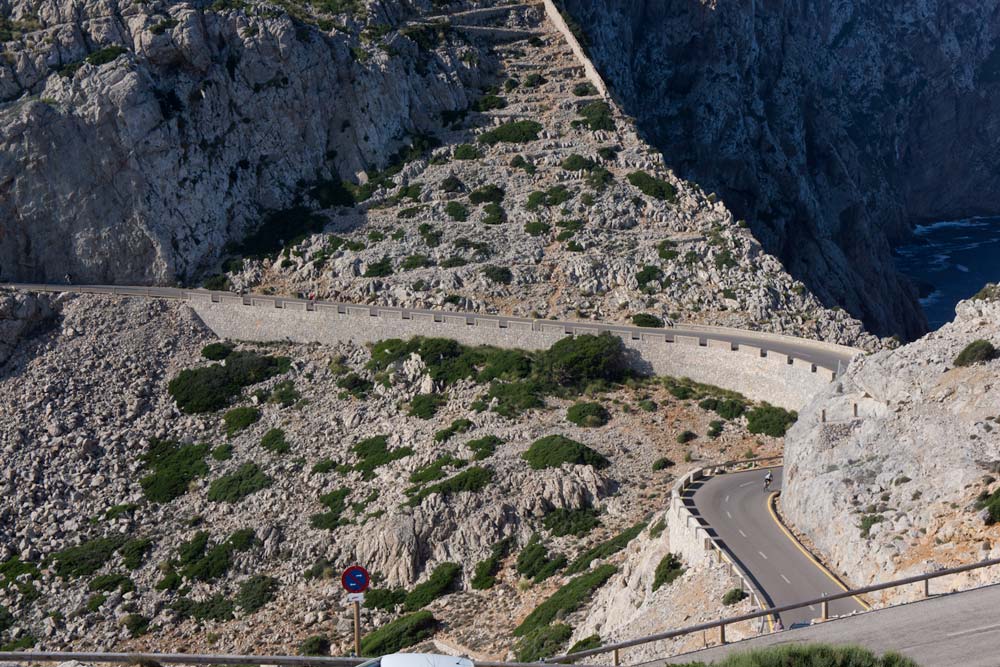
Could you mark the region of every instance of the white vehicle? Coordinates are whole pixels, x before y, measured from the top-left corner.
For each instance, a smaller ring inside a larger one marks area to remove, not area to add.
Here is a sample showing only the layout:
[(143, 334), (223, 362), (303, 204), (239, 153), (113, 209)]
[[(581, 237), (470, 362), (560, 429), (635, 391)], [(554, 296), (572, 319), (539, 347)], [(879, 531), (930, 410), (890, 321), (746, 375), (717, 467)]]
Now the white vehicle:
[(363, 663), (357, 667), (474, 667), (473, 661), (467, 658), (435, 654), (400, 653), (383, 656)]

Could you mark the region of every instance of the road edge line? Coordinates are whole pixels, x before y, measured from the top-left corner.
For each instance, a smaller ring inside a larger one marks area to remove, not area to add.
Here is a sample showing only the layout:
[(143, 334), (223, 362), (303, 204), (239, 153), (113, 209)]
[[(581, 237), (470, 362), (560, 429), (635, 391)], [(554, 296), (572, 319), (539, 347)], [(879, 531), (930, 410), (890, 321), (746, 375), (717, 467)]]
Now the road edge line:
[[(783, 533), (802, 554), (806, 556), (809, 561), (845, 592), (851, 591), (845, 584), (807, 549), (801, 543), (788, 529), (779, 517), (775, 508), (775, 501), (780, 493), (776, 491), (770, 494), (767, 504), (770, 515)], [(852, 597), (867, 611), (871, 611), (871, 605), (859, 596), (855, 595)]]

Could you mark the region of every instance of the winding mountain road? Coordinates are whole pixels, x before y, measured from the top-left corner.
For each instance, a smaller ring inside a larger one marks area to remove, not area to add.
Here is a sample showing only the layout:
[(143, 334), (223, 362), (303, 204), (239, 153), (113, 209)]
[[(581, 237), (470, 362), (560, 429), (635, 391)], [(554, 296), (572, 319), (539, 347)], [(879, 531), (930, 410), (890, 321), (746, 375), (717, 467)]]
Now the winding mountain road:
[[(733, 559), (741, 563), (771, 607), (791, 604), (847, 590), (806, 552), (785, 530), (771, 506), (771, 495), (781, 490), (783, 469), (778, 467), (770, 469), (775, 477), (770, 492), (763, 489), (764, 469), (716, 475), (691, 483), (681, 498), (691, 512), (702, 519), (710, 535), (717, 537), (721, 545)], [(817, 606), (781, 613), (781, 621), (785, 628), (806, 625), (823, 613)], [(853, 597), (829, 603), (829, 615), (842, 616), (865, 610), (861, 602)]]
[[(641, 334), (662, 333), (668, 337), (687, 336), (700, 339), (726, 342), (736, 346), (751, 346), (793, 357), (832, 371), (840, 372), (861, 350), (800, 338), (720, 327), (685, 325), (654, 329), (587, 321), (569, 321), (543, 320), (549, 324), (565, 324), (577, 330), (587, 329), (596, 333), (615, 332), (636, 336)], [(0, 283), (0, 287), (35, 292), (59, 292), (100, 294), (157, 298), (186, 299), (193, 295), (210, 295), (214, 298), (238, 296), (231, 292), (201, 290), (190, 290), (168, 287), (15, 283)], [(399, 312), (406, 316), (410, 314), (464, 316), (484, 321), (495, 321), (503, 328), (507, 322), (531, 323), (537, 320), (518, 317), (454, 311), (417, 309), (377, 306), (366, 304), (347, 304), (318, 300), (314, 303), (356, 307), (370, 307), (386, 312)], [(255, 298), (272, 300), (278, 303), (311, 303), (308, 299), (260, 294), (246, 294), (243, 299)]]

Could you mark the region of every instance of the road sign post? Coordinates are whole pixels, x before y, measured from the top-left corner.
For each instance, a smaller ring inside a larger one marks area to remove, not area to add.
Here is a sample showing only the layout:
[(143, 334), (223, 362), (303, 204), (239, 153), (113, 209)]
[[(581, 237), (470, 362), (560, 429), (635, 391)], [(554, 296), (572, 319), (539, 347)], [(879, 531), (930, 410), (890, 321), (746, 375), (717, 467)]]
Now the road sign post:
[(342, 586), (348, 593), (348, 600), (353, 603), (354, 631), (354, 651), (356, 658), (361, 656), (360, 642), (361, 634), (360, 627), (360, 606), (364, 599), (364, 593), (370, 585), (370, 576), (366, 569), (358, 565), (347, 568), (343, 573), (341, 578)]

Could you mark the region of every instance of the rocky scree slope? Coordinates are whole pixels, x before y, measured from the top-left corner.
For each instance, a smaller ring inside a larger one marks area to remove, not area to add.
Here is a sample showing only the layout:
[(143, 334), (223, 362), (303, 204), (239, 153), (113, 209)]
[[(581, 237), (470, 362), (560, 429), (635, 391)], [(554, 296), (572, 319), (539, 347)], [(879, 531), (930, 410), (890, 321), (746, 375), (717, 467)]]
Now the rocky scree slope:
[[(336, 578), (342, 566), (363, 561), (377, 576), (365, 627), (377, 627), (424, 607), (438, 623), (436, 639), (474, 653), (503, 658), (521, 640), (514, 628), (566, 583), (599, 571), (595, 595), (606, 585), (629, 590), (609, 607), (586, 594), (564, 608), (559, 623), (577, 627), (574, 640), (598, 631), (621, 637), (623, 613), (652, 624), (680, 625), (688, 613), (711, 619), (732, 610), (719, 604), (728, 580), (717, 572), (688, 571), (654, 591), (655, 566), (670, 550), (662, 518), (674, 477), (701, 459), (715, 460), (779, 452), (781, 439), (749, 434), (747, 418), (700, 400), (717, 392), (659, 378), (600, 389), (574, 400), (553, 396), (507, 412), (522, 384), (500, 381), (512, 393), (485, 397), (495, 384), (485, 379), (446, 380), (419, 354), (405, 354), (372, 370), (373, 351), (357, 346), (220, 345), (186, 306), (170, 302), (86, 296), (64, 299), (56, 327), (21, 342), (0, 374), (0, 647), (127, 649), (294, 653), (308, 636), (321, 636), (345, 652), (351, 643), (351, 620)], [(253, 382), (221, 408), (195, 414), (182, 413), (166, 389), (186, 369), (220, 368), (256, 368)], [(562, 436), (588, 446), (578, 463), (533, 467), (521, 455), (546, 436)], [(482, 588), (476, 569), (493, 553), (496, 584)], [(674, 599), (694, 588), (717, 592), (695, 606)], [(517, 565), (537, 532), (541, 538), (526, 566)], [(578, 415), (567, 410), (576, 401), (601, 404)], [(436, 577), (445, 579), (440, 591), (417, 590)], [(568, 634), (548, 647), (551, 652), (569, 646)], [(624, 548), (640, 536), (641, 552)], [(577, 565), (583, 553), (603, 545), (600, 550)], [(523, 362), (501, 355), (515, 370)], [(284, 357), (271, 368), (259, 361)]]
[(289, 1), (280, 7), (264, 3), (221, 0), (212, 4), (179, 2), (8, 0), (0, 4), (0, 275), (8, 280), (62, 280), (67, 272), (75, 282), (120, 283), (165, 283), (193, 275), (213, 260), (228, 242), (242, 238), (265, 211), (290, 206), (301, 183), (334, 176), (347, 179), (397, 152), (405, 136), (438, 125), (440, 112), (467, 106), (466, 93), (492, 65), (458, 35), (420, 43), (396, 30), (407, 16), (432, 10), (431, 2), (406, 3), (395, 0), (331, 2), (316, 10)]
[[(968, 366), (956, 366), (955, 359), (971, 342), (983, 339), (1000, 345), (1000, 300), (976, 299), (959, 303), (957, 320), (907, 346), (857, 359), (839, 381), (814, 400), (788, 434), (785, 451), (786, 483), (781, 502), (787, 517), (852, 584), (861, 585), (1000, 556), (997, 516), (988, 509), (997, 491), (996, 477), (1000, 469), (1000, 393), (995, 389), (1000, 360), (985, 361)], [(988, 581), (991, 572), (972, 572), (970, 581)], [(851, 418), (853, 404), (859, 404), (860, 419)], [(829, 423), (820, 424), (820, 411), (826, 409)], [(938, 589), (968, 581), (937, 583)], [(895, 591), (892, 595), (909, 596), (914, 591)]]
[(523, 26), (544, 34), (489, 48), (501, 74), (494, 85), (475, 92), (473, 105), (436, 132), (422, 154), (413, 152), (388, 172), (371, 173), (365, 187), (331, 182), (312, 189), (300, 209), (287, 213), (307, 233), (282, 247), (263, 233), (251, 244), (257, 251), (227, 260), (228, 272), (206, 284), (254, 291), (315, 294), (317, 298), (410, 307), (450, 308), (536, 317), (587, 318), (622, 322), (644, 312), (666, 321), (705, 323), (781, 332), (872, 348), (879, 343), (842, 310), (827, 309), (800, 283), (791, 278), (777, 259), (765, 253), (748, 228), (712, 195), (672, 174), (656, 151), (639, 137), (634, 123), (618, 107), (599, 98), (562, 35), (538, 15), (513, 13), (493, 19), (497, 27)]
[(579, 27), (590, 54), (625, 109), (681, 175), (718, 192), (735, 214), (747, 219), (766, 250), (774, 254), (827, 305), (840, 304), (875, 333), (913, 338), (927, 329), (911, 286), (894, 271), (889, 245), (906, 238), (911, 222), (955, 219), (997, 212), (998, 173), (992, 167), (1000, 156), (997, 108), (1000, 103), (1000, 3), (953, 0), (889, 3), (866, 0), (752, 3), (733, 1), (565, 0), (564, 5)]

